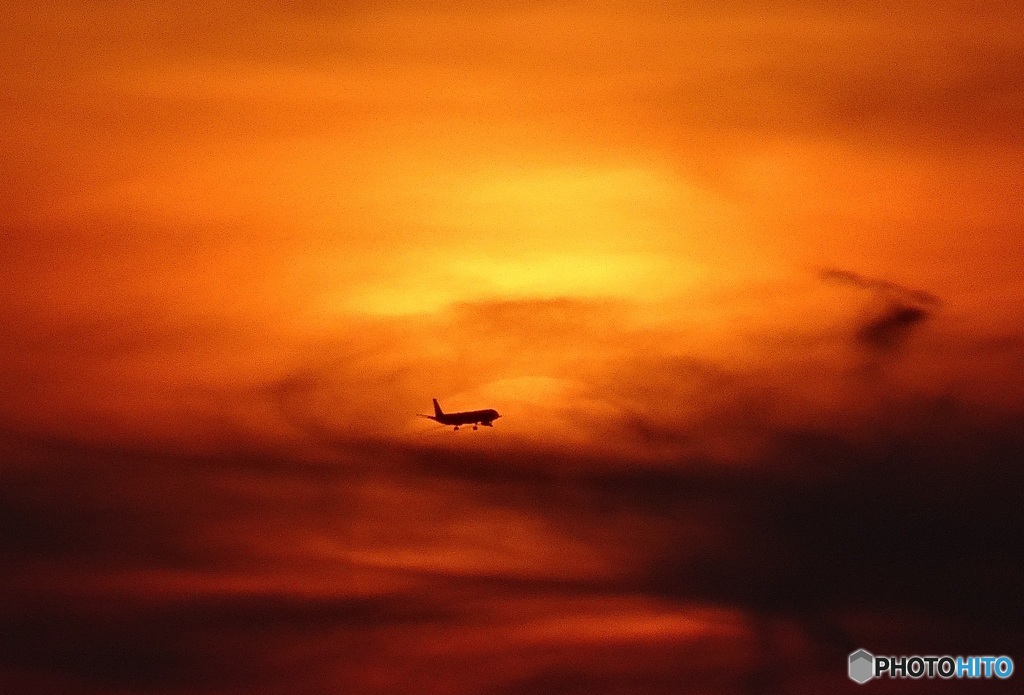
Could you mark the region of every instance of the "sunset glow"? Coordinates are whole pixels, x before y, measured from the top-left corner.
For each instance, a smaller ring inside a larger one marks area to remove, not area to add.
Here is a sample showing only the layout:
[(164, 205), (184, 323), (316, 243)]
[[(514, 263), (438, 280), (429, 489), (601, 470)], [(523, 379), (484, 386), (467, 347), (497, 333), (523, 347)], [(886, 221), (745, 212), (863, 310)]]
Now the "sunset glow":
[[(1024, 526), (1024, 278), (1024, 21), (1013, 3), (717, 3), (598, 1), (315, 3), (69, 0), (6, 8), (0, 163), (0, 384), (0, 537), (9, 607), (0, 609), (0, 692), (21, 693), (313, 694), (835, 692), (845, 687), (845, 642), (907, 654), (1020, 649)], [(435, 397), (451, 412), (492, 408), (502, 413), (492, 426), (454, 430), (428, 418)]]

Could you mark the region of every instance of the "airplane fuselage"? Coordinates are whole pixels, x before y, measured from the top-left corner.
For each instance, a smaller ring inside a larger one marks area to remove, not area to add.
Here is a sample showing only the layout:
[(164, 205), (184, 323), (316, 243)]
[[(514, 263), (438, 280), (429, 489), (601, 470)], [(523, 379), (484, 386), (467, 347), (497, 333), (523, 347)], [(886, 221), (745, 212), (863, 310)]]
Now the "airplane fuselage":
[(434, 415), (421, 415), (426, 418), (447, 426), (453, 426), (456, 430), (463, 425), (473, 425), (475, 430), (478, 425), (493, 427), (493, 421), (501, 416), (495, 409), (489, 409), (448, 413), (444, 413), (435, 398), (434, 402)]
[(444, 413), (439, 416), (435, 415), (430, 418), (442, 424), (451, 425), (481, 424), (487, 426), (493, 426), (492, 422), (500, 416), (496, 410), (490, 409), (484, 410), (470, 411), (451, 413)]

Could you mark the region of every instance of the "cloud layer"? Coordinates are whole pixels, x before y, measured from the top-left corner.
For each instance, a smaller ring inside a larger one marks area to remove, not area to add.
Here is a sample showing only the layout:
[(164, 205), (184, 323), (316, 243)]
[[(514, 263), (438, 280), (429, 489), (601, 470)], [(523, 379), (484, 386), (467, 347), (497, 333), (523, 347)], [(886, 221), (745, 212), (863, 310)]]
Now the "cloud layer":
[[(0, 151), (0, 491), (0, 583), (9, 599), (0, 610), (0, 690), (27, 693), (633, 693), (826, 691), (845, 686), (844, 658), (849, 645), (893, 653), (1010, 653), (1020, 646), (1024, 352), (1021, 269), (1020, 10), (1004, 2), (886, 9), (848, 1), (825, 10), (812, 4), (544, 2), (373, 5), (80, 1), (9, 9)], [(449, 410), (494, 407), (504, 415), (493, 429), (453, 432), (417, 418), (436, 396)]]

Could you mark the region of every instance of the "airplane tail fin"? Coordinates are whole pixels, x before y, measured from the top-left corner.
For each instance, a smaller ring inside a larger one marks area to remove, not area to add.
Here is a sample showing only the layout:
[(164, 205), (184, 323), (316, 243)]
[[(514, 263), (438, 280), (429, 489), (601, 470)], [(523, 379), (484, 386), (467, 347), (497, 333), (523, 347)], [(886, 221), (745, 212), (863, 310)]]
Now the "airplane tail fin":
[(443, 417), (444, 414), (436, 398), (433, 399), (433, 405), (434, 409), (435, 417), (439, 418)]

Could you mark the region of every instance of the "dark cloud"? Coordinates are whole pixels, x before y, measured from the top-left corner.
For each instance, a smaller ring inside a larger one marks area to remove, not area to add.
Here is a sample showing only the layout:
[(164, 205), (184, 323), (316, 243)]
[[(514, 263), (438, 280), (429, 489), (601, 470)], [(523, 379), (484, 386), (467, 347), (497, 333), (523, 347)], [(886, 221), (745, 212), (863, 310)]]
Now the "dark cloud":
[(868, 321), (858, 332), (857, 336), (858, 340), (868, 347), (881, 351), (891, 350), (903, 342), (913, 328), (929, 316), (929, 312), (918, 306), (895, 304), (886, 309), (882, 314)]
[[(70, 597), (57, 598), (44, 608), (5, 611), (0, 620), (4, 632), (0, 640), (0, 667), (42, 671), (89, 687), (137, 692), (190, 692), (200, 688), (220, 692), (239, 692), (243, 689), (265, 687), (268, 680), (285, 689), (290, 682), (302, 692), (313, 692), (302, 687), (308, 671), (328, 678), (327, 670), (340, 668), (345, 679), (355, 684), (366, 678), (358, 669), (371, 659), (378, 632), (451, 620), (455, 617), (450, 608), (431, 606), (426, 596), (312, 598), (270, 594), (238, 595), (222, 597), (191, 597), (157, 601), (104, 597), (87, 602)], [(276, 649), (294, 650), (297, 646), (311, 653), (307, 656), (275, 654)], [(330, 664), (303, 663), (319, 652)]]
[(875, 301), (863, 323), (857, 331), (856, 338), (861, 345), (880, 353), (891, 352), (904, 343), (914, 329), (931, 316), (935, 308), (942, 306), (939, 298), (927, 291), (912, 289), (893, 282), (872, 278), (851, 271), (829, 268), (821, 271), (820, 277), (827, 282), (856, 287), (870, 291), (875, 297)]
[[(1024, 617), (1019, 592), (1024, 526), (1019, 504), (1022, 415), (1011, 408), (999, 420), (973, 410), (956, 391), (936, 399), (892, 388), (877, 401), (868, 422), (792, 426), (775, 417), (772, 405), (755, 425), (760, 434), (746, 461), (718, 459), (712, 451), (645, 464), (599, 449), (562, 450), (521, 445), (491, 449), (345, 436), (344, 430), (329, 433), (334, 459), (319, 462), (226, 448), (216, 456), (94, 447), (68, 440), (5, 437), (2, 505), (3, 585), (19, 599), (0, 611), (0, 683), (64, 683), (66, 692), (312, 692), (332, 686), (382, 693), (428, 692), (458, 683), (462, 692), (530, 692), (569, 682), (666, 692), (695, 668), (709, 689), (748, 693), (747, 677), (767, 691), (800, 679), (827, 681), (839, 676), (848, 644), (885, 644), (896, 650), (1013, 651)], [(679, 382), (718, 395), (714, 418), (663, 422), (658, 436), (684, 442), (751, 427), (744, 395), (760, 389), (757, 376), (692, 360), (676, 365)], [(299, 413), (330, 370), (282, 381), (269, 390)], [(752, 648), (785, 654), (776, 672), (742, 662)], [(725, 661), (718, 668), (694, 648), (714, 643)], [(675, 398), (666, 372), (652, 364), (651, 375), (661, 374), (664, 404)], [(636, 637), (642, 631), (668, 620), (666, 637)], [(790, 628), (808, 647), (783, 647)], [(790, 397), (776, 385), (774, 402)]]
[(820, 276), (824, 281), (854, 286), (879, 292), (930, 306), (937, 306), (941, 304), (939, 298), (927, 291), (912, 289), (894, 282), (868, 277), (852, 271), (832, 268), (826, 268), (821, 271)]
[[(627, 608), (621, 620), (663, 620), (677, 612), (700, 625), (718, 624), (695, 606), (715, 606), (740, 616), (738, 642), (712, 638), (726, 656), (762, 643), (787, 655), (778, 673), (747, 671), (751, 678), (786, 684), (791, 677), (833, 679), (850, 643), (945, 651), (1012, 650), (1024, 618), (1019, 592), (1024, 523), (1017, 500), (1024, 483), (1017, 465), (1024, 451), (1019, 414), (1005, 426), (987, 425), (965, 408), (946, 408), (938, 421), (926, 398), (907, 401), (872, 429), (771, 429), (755, 465), (735, 468), (709, 458), (680, 460), (651, 469), (594, 453), (569, 454), (544, 450), (488, 451), (336, 441), (359, 464), (356, 468), (236, 455), (197, 459), (96, 451), (75, 444), (10, 444), (29, 467), (3, 473), (4, 585), (20, 599), (0, 611), (0, 659), (9, 682), (26, 670), (44, 682), (127, 691), (304, 692), (339, 683), (389, 694), (461, 681), (468, 692), (519, 692), (563, 682), (552, 673), (604, 673), (620, 687), (664, 690), (699, 663), (708, 686), (730, 691), (729, 678), (689, 651), (687, 639), (615, 637), (616, 601), (644, 599), (660, 607)], [(495, 528), (520, 535), (539, 519), (544, 530), (528, 544), (585, 548), (612, 572), (576, 565), (570, 552), (545, 568), (530, 557), (462, 567), (451, 558), (506, 544)], [(558, 624), (586, 618), (612, 632), (606, 643), (571, 632), (538, 652), (526, 638), (542, 615)], [(819, 656), (778, 646), (792, 624)], [(446, 654), (472, 654), (438, 672), (431, 646), (447, 641)], [(519, 655), (516, 669), (491, 661), (509, 648)], [(414, 557), (439, 552), (440, 564), (423, 568)], [(166, 593), (161, 577), (182, 576), (178, 589)], [(287, 578), (268, 591), (259, 586), (281, 571)], [(367, 560), (367, 551), (381, 553), (382, 564)], [(907, 615), (932, 627), (917, 630)]]

